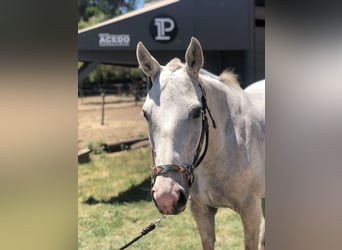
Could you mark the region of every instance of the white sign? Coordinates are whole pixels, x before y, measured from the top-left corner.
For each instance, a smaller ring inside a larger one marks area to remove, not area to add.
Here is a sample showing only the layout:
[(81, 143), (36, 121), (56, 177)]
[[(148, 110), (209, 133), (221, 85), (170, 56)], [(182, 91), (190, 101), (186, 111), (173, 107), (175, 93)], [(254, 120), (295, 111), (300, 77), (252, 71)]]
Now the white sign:
[(130, 44), (130, 35), (128, 34), (117, 34), (103, 33), (99, 33), (99, 46), (102, 47), (124, 46), (129, 46)]
[(174, 30), (175, 26), (175, 22), (170, 18), (166, 17), (162, 18), (156, 18), (154, 19), (154, 23), (157, 28), (157, 35), (155, 36), (155, 40), (170, 40), (171, 38), (170, 36), (166, 34)]

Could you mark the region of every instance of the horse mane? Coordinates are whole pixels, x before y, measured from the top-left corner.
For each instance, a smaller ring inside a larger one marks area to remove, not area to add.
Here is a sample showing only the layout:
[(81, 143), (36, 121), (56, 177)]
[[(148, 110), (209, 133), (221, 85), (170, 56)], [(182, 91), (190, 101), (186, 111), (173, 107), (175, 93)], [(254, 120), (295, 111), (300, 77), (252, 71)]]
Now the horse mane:
[[(210, 76), (216, 79), (229, 86), (231, 86), (238, 89), (241, 89), (241, 87), (238, 81), (238, 76), (231, 71), (229, 70), (225, 70), (218, 76), (214, 75), (206, 70), (202, 68), (200, 72), (203, 74)], [(166, 67), (173, 72), (183, 67), (184, 67), (184, 65), (179, 58), (175, 57), (167, 63)]]
[(170, 70), (173, 72), (177, 70), (178, 69), (182, 68), (184, 65), (179, 58), (174, 58), (168, 62), (166, 66)]
[(231, 71), (227, 70), (224, 70), (219, 76), (219, 80), (223, 83), (231, 86), (237, 88), (241, 89), (241, 87), (238, 81), (238, 76)]

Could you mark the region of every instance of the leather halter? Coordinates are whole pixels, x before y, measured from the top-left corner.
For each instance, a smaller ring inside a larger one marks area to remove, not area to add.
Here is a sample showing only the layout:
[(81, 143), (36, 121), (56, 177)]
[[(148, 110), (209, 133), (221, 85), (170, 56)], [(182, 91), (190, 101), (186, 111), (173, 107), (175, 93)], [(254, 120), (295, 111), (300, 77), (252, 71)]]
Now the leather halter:
[[(190, 188), (194, 181), (194, 171), (200, 164), (204, 158), (207, 152), (208, 147), (209, 135), (209, 129), (208, 120), (206, 114), (207, 110), (211, 120), (214, 128), (216, 128), (216, 124), (207, 105), (205, 92), (201, 85), (199, 84), (202, 94), (201, 100), (202, 104), (201, 114), (202, 120), (202, 129), (200, 138), (193, 161), (193, 162), (190, 166), (184, 165), (180, 165), (170, 164), (155, 166), (154, 156), (152, 150), (152, 165), (153, 163), (152, 172), (152, 187), (154, 184), (155, 180), (158, 175), (168, 172), (173, 172), (184, 173), (187, 177), (189, 186)], [(203, 143), (204, 141), (204, 149), (202, 153), (201, 152), (203, 148)]]

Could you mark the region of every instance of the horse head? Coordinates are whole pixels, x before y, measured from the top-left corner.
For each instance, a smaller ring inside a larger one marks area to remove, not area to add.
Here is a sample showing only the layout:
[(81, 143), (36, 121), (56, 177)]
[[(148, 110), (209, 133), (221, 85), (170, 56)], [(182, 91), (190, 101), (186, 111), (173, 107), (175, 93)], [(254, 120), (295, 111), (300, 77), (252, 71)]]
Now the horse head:
[(148, 123), (150, 144), (152, 149), (152, 198), (160, 213), (165, 214), (180, 214), (185, 208), (189, 195), (190, 187), (193, 181), (193, 170), (198, 162), (202, 143), (205, 136), (206, 125), (205, 108), (203, 104), (203, 91), (198, 79), (200, 70), (203, 63), (203, 54), (201, 46), (197, 39), (192, 38), (185, 54), (185, 65), (178, 59), (173, 59), (166, 66), (161, 66), (155, 58), (148, 51), (141, 42), (138, 43), (136, 53), (140, 68), (152, 81), (152, 86), (147, 96), (142, 109), (145, 117)]

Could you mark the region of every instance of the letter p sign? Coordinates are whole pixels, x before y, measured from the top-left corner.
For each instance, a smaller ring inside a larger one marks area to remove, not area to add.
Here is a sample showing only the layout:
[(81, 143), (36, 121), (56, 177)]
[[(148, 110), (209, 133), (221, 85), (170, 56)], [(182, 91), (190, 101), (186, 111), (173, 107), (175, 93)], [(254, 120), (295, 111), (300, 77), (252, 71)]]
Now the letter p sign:
[(157, 16), (159, 17), (155, 17), (151, 23), (150, 27), (151, 33), (154, 39), (159, 42), (163, 43), (167, 43), (172, 41), (175, 37), (177, 33), (177, 28), (176, 23), (171, 17), (167, 16)]

